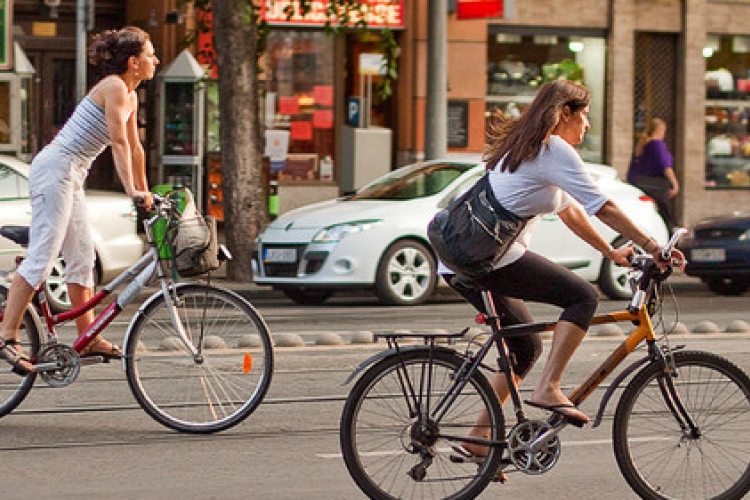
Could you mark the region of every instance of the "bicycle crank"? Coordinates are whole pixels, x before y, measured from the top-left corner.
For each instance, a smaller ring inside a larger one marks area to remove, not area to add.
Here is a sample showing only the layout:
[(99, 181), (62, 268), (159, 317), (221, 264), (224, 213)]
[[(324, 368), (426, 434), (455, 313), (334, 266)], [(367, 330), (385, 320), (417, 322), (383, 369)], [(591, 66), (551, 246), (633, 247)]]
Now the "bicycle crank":
[(555, 466), (561, 454), (561, 446), (559, 438), (547, 421), (530, 420), (518, 424), (512, 429), (508, 437), (508, 449), (511, 462), (521, 471), (530, 475), (539, 475), (547, 472)]
[(35, 369), (43, 380), (50, 386), (56, 388), (68, 386), (76, 380), (80, 371), (80, 359), (78, 353), (69, 346), (61, 344), (53, 344), (45, 347), (40, 353), (39, 358), (39, 362), (35, 364)]

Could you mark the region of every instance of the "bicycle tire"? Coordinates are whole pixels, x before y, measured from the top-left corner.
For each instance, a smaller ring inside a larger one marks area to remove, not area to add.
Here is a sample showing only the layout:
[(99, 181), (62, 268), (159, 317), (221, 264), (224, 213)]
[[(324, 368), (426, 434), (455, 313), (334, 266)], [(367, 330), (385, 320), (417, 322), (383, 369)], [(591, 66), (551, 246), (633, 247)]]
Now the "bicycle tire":
[(680, 400), (700, 430), (700, 436), (696, 438), (683, 431), (667, 407), (656, 379), (664, 373), (656, 363), (647, 366), (635, 376), (625, 389), (615, 412), (613, 430), (614, 449), (619, 468), (631, 488), (642, 498), (652, 500), (678, 499), (685, 500), (698, 499), (733, 500), (742, 499), (750, 487), (750, 379), (740, 368), (721, 356), (701, 351), (678, 351), (673, 354), (678, 376), (672, 378), (680, 396)]
[(273, 371), (273, 346), (267, 325), (261, 316), (249, 302), (233, 292), (211, 286), (195, 284), (177, 285), (175, 292), (178, 302), (177, 311), (187, 334), (199, 353), (194, 357), (178, 337), (170, 319), (169, 309), (163, 295), (159, 295), (137, 314), (128, 334), (125, 349), (125, 371), (130, 388), (141, 407), (158, 422), (175, 430), (188, 433), (205, 434), (226, 430), (246, 419), (261, 403), (270, 385)]
[[(460, 444), (462, 436), (473, 426), (481, 409), (488, 410), (491, 421), (490, 438), (498, 442), (500, 433), (504, 441), (504, 421), (502, 411), (494, 391), (486, 377), (480, 371), (474, 374), (440, 422), (433, 427), (434, 421), (421, 427), (416, 425), (418, 419), (409, 414), (406, 399), (399, 383), (399, 368), (403, 366), (416, 391), (422, 386), (422, 402), (428, 395), (432, 404), (454, 383), (453, 377), (462, 367), (465, 360), (453, 351), (441, 349), (416, 348), (391, 355), (376, 363), (364, 373), (354, 386), (347, 399), (342, 414), (340, 429), (340, 443), (344, 460), (350, 474), (360, 489), (372, 499), (473, 499), (484, 490), (498, 469), (503, 451), (502, 447), (490, 447), (486, 458), (478, 465), (474, 463), (457, 463), (451, 460), (452, 446)], [(413, 445), (414, 441), (411, 437), (418, 435), (419, 428), (434, 430), (435, 441), (429, 444), (429, 453), (435, 454), (422, 479), (415, 478), (413, 472), (419, 468), (423, 458)], [(431, 392), (420, 384), (428, 378), (422, 376), (431, 360), (433, 364)]]
[[(0, 418), (10, 413), (22, 403), (32, 388), (37, 376), (35, 372), (22, 377), (11, 371), (11, 366), (4, 361), (0, 360)], [(19, 331), (19, 335), (22, 350), (34, 361), (40, 348), (40, 340), (38, 326), (31, 313), (27, 310), (24, 314)], [(0, 289), (0, 310), (5, 311), (8, 289), (3, 285)]]

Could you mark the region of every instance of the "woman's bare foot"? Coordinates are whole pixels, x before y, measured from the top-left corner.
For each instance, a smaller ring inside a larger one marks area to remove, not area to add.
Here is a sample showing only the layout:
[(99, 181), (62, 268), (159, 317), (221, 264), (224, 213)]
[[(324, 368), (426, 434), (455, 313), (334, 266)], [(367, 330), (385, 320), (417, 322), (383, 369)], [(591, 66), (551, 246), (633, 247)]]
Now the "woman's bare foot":
[(105, 360), (114, 359), (122, 359), (122, 352), (120, 347), (102, 337), (96, 337), (87, 347), (82, 350), (80, 354), (82, 357), (101, 356), (105, 358)]
[(591, 420), (586, 414), (576, 408), (572, 402), (560, 392), (550, 388), (544, 391), (535, 390), (526, 402), (529, 405), (556, 413), (572, 421), (580, 423), (586, 423)]

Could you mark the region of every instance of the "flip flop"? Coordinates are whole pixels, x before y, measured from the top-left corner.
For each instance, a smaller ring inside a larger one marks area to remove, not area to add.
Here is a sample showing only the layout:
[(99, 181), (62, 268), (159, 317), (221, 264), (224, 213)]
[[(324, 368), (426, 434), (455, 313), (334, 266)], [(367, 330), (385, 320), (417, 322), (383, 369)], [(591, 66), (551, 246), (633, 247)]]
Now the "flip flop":
[(587, 416), (585, 419), (570, 414), (564, 411), (566, 409), (577, 409), (577, 407), (571, 403), (547, 404), (533, 402), (529, 400), (524, 400), (525, 404), (537, 408), (554, 413), (562, 417), (569, 423), (580, 428), (590, 421)]
[(20, 345), (20, 342), (14, 339), (4, 340), (0, 338), (0, 359), (4, 360), (11, 365), (11, 371), (16, 374), (22, 376), (29, 375), (33, 370), (26, 368), (20, 364), (23, 361), (32, 364), (30, 358), (24, 354), (17, 351), (11, 346)]
[(80, 357), (83, 358), (99, 356), (103, 358), (105, 363), (111, 360), (117, 360), (122, 359), (123, 354), (119, 346), (111, 342), (111, 347), (106, 350), (95, 350), (96, 346), (105, 341), (104, 339), (100, 340), (97, 340), (91, 345), (81, 352)]
[[(470, 452), (460, 445), (456, 445), (452, 444), (451, 447), (455, 454), (450, 455), (450, 460), (457, 463), (473, 463), (480, 467), (486, 457), (474, 455)], [(496, 472), (492, 479), (493, 482), (507, 483), (508, 477), (501, 467)]]

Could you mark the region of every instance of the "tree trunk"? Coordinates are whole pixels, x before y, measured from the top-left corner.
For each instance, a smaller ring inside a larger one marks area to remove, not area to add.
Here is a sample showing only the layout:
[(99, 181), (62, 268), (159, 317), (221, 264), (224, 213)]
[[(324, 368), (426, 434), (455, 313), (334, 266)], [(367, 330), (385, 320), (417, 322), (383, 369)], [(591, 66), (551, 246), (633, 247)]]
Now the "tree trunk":
[(258, 28), (254, 18), (248, 22), (248, 17), (253, 15), (251, 0), (221, 0), (212, 3), (216, 58), (219, 80), (221, 127), (220, 137), (222, 157), (225, 223), (227, 244), (235, 259), (228, 264), (228, 278), (237, 281), (252, 281), (251, 259), (253, 244), (266, 217), (265, 191), (263, 187), (262, 139), (259, 115), (259, 92), (257, 79)]

